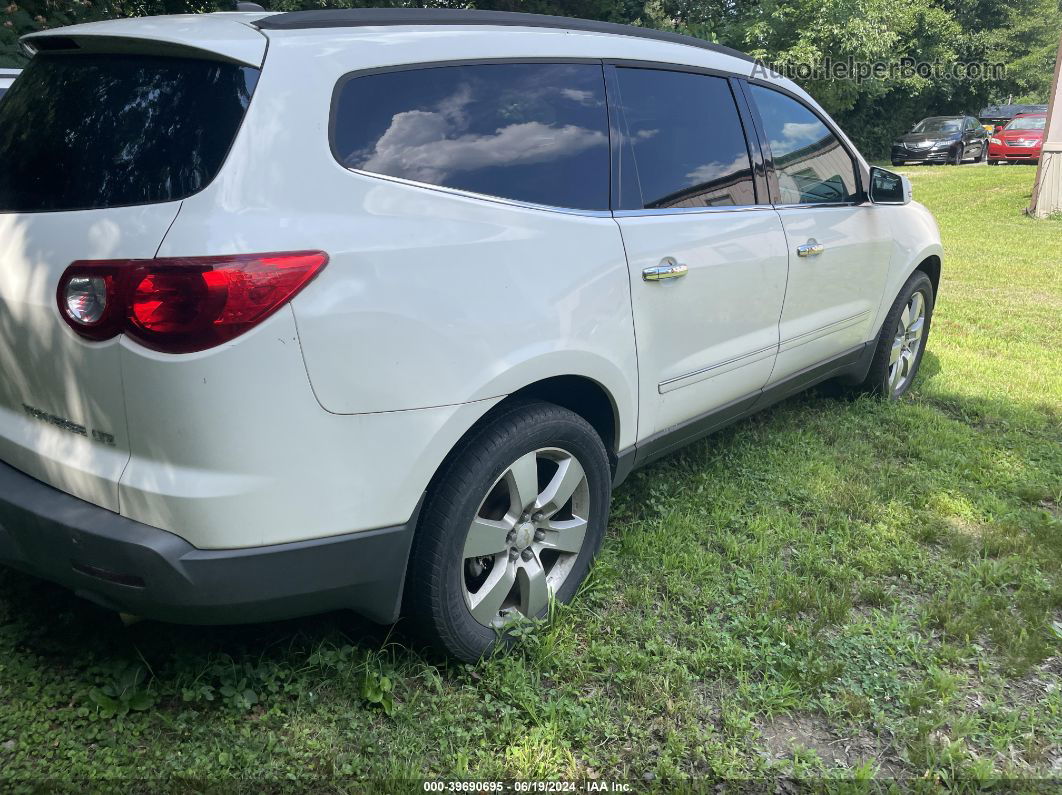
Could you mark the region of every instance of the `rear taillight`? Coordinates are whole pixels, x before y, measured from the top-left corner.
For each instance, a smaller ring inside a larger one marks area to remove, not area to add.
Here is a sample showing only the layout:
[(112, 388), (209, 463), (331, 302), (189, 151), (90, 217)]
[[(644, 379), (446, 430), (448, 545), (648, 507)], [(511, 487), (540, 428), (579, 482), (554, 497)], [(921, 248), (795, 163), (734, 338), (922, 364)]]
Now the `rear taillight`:
[(268, 317), (304, 287), (328, 262), (328, 255), (318, 250), (281, 253), (139, 260), (79, 261), (70, 264), (60, 280), (56, 294), (60, 313), (73, 330), (87, 339), (106, 340), (123, 332), (151, 349), (173, 353), (201, 351), (232, 339)]

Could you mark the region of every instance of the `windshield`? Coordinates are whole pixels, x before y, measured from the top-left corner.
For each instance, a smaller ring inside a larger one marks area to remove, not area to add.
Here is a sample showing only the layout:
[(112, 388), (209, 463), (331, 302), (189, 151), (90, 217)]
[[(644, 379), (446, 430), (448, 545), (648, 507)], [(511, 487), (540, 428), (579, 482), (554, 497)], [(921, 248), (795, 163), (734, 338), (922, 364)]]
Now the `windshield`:
[(0, 212), (92, 209), (170, 201), (185, 198), (206, 186), (216, 176), (238, 131), (258, 78), (259, 70), (230, 63), (194, 58), (104, 54), (42, 54), (34, 57), (0, 104)]
[(912, 132), (917, 133), (952, 133), (961, 131), (962, 120), (953, 119), (929, 118), (920, 122), (913, 128)]
[(1006, 125), (1005, 130), (1044, 130), (1046, 123), (1046, 116), (1033, 116), (1035, 117), (1017, 118)]

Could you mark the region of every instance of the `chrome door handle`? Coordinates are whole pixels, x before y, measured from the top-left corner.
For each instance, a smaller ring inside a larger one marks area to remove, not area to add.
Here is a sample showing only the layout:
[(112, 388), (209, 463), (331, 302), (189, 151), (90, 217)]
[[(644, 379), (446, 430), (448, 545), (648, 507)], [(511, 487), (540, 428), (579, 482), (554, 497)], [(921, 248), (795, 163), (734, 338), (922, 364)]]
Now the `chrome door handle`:
[(680, 264), (673, 257), (665, 257), (658, 266), (643, 268), (642, 275), (644, 281), (657, 281), (682, 277), (686, 275), (688, 271), (688, 267), (684, 264)]
[(821, 254), (824, 250), (823, 244), (818, 243), (814, 238), (810, 238), (805, 244), (797, 246), (796, 251), (798, 256), (803, 257), (816, 256)]

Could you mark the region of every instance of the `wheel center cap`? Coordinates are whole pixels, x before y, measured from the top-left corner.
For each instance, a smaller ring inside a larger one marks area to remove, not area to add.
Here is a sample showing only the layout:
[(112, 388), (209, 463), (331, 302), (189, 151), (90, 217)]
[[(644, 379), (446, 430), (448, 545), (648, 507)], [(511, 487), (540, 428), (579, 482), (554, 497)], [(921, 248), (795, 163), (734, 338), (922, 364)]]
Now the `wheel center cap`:
[(534, 538), (535, 528), (531, 522), (524, 522), (517, 525), (515, 529), (515, 537), (514, 546), (518, 549), (522, 550), (530, 546)]

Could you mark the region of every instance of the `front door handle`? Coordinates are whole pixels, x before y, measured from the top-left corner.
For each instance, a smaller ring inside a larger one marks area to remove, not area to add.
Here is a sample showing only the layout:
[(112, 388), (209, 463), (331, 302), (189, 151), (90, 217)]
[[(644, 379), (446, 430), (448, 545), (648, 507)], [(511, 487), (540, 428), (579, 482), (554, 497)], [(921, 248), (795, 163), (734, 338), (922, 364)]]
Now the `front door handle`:
[(688, 267), (684, 264), (680, 264), (673, 257), (665, 257), (658, 266), (643, 268), (642, 275), (644, 281), (658, 281), (682, 277), (686, 275), (688, 271)]
[(818, 243), (813, 237), (804, 244), (796, 247), (797, 256), (803, 257), (816, 256), (821, 254), (824, 250), (823, 244)]

